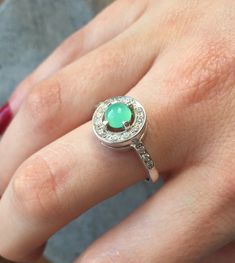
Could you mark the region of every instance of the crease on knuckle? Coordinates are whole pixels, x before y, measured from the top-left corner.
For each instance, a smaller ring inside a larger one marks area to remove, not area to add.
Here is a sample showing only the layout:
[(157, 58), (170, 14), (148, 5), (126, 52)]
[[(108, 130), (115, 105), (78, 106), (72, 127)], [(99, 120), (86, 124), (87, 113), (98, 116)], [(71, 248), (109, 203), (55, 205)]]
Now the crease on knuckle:
[(60, 209), (60, 204), (59, 199), (57, 193), (57, 183), (55, 179), (55, 175), (52, 171), (49, 164), (40, 156), (38, 155), (33, 157), (25, 163), (20, 167), (12, 181), (13, 195), (16, 206), (26, 218), (27, 217), (33, 218), (39, 220), (47, 220), (52, 217), (56, 215)]
[(55, 129), (56, 127), (55, 123), (60, 115), (61, 110), (62, 106), (62, 97), (61, 92), (62, 88), (59, 79), (55, 79), (49, 80), (43, 82), (38, 87), (37, 85), (29, 95), (26, 101), (26, 110), (29, 116), (30, 116), (31, 122), (35, 128), (35, 129), (39, 129), (49, 131)]
[(86, 41), (86, 25), (85, 27), (74, 33), (63, 42), (60, 47), (56, 50), (58, 53), (58, 57), (65, 57), (65, 55), (68, 60), (74, 59), (72, 58), (80, 56), (87, 50), (85, 50), (86, 46), (85, 39)]
[(126, 52), (126, 48), (123, 44), (123, 48), (122, 53), (117, 51), (114, 45), (114, 49), (110, 48), (108, 50), (104, 47), (100, 50), (99, 51), (99, 55), (98, 53), (99, 58), (96, 63), (97, 65), (97, 69), (95, 70), (99, 72), (97, 72), (103, 79), (105, 75), (105, 72), (111, 72), (115, 70), (116, 72), (117, 68), (114, 69), (113, 65), (115, 65), (117, 67), (125, 66), (126, 62), (127, 64)]

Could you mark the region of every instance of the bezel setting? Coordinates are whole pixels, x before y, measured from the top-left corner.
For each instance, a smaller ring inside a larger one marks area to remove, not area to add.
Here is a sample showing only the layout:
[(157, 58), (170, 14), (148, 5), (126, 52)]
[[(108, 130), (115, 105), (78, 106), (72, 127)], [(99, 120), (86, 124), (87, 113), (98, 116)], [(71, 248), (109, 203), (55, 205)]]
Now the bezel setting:
[[(133, 143), (136, 139), (140, 140), (144, 135), (146, 128), (146, 124), (147, 120), (145, 111), (142, 105), (138, 101), (131, 97), (127, 96), (119, 96), (110, 98), (99, 104), (96, 110), (93, 115), (92, 121), (93, 125), (93, 129), (96, 135), (103, 145), (114, 148), (127, 148), (131, 147)], [(104, 119), (105, 113), (109, 106), (115, 103), (122, 103), (127, 105), (131, 109), (133, 114), (133, 118), (130, 123), (124, 123), (124, 128), (115, 130), (110, 128), (108, 124)]]

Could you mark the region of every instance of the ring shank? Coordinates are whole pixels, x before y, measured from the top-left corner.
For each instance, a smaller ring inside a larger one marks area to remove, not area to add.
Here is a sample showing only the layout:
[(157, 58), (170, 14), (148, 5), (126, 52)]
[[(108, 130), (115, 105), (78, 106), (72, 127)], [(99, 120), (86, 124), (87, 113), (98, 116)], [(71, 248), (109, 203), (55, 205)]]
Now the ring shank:
[(159, 176), (159, 174), (155, 166), (155, 164), (149, 153), (146, 149), (142, 141), (140, 140), (134, 140), (131, 145), (131, 147), (135, 150), (143, 164), (144, 164), (144, 166), (147, 171), (147, 180), (150, 180), (154, 183), (158, 180)]

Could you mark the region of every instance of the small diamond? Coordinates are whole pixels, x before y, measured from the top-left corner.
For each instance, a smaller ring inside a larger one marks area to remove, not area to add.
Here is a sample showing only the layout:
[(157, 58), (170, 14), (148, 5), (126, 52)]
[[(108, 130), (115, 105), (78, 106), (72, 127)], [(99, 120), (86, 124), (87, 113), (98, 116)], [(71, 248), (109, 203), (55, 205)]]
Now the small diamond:
[(129, 138), (130, 134), (127, 132), (126, 132), (122, 134), (122, 137), (125, 139)]
[(99, 112), (97, 114), (97, 118), (102, 118), (102, 116), (103, 114)]
[(139, 126), (137, 125), (133, 128), (133, 132), (138, 132), (139, 130)]
[(131, 102), (130, 98), (125, 97), (123, 100), (124, 103), (129, 104)]
[(107, 136), (107, 140), (112, 141), (113, 140), (112, 135), (108, 134)]
[(151, 160), (149, 160), (146, 164), (146, 165), (148, 169), (152, 169), (154, 166), (154, 162)]
[(138, 123), (142, 123), (143, 122), (143, 118), (139, 117), (137, 120)]
[(103, 129), (104, 127), (103, 123), (101, 122), (100, 122), (96, 125), (97, 127), (97, 129)]
[(142, 142), (138, 142), (136, 145), (136, 149), (139, 149), (143, 147), (144, 146)]
[(102, 129), (98, 129), (97, 132), (99, 135), (103, 135), (104, 134), (104, 130)]
[(101, 121), (99, 119), (95, 119), (94, 122), (95, 125), (99, 127), (101, 125)]
[(136, 133), (133, 129), (131, 132), (131, 133), (133, 137)]
[(146, 161), (146, 163), (151, 160), (150, 155), (147, 153), (145, 153), (142, 155), (141, 156), (145, 163)]
[(145, 149), (144, 146), (140, 146), (142, 147), (138, 148), (138, 152), (140, 152), (140, 154), (144, 154), (145, 153)]

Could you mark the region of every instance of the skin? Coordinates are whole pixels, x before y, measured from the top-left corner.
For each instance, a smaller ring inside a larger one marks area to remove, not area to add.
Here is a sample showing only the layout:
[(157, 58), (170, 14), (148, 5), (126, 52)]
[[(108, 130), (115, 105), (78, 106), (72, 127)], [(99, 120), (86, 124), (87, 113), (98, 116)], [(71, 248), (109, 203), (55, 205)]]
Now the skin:
[(86, 26), (67, 40), (34, 72), (18, 87), (9, 102), (16, 116), (4, 135), (0, 144), (1, 167), (0, 174), (0, 185), (2, 196), (0, 204), (0, 237), (0, 255), (18, 262), (32, 262), (40, 257), (47, 239), (56, 231), (94, 205), (145, 178), (144, 169), (133, 152), (114, 152), (100, 145), (93, 133), (90, 120), (96, 104), (108, 97), (127, 94), (139, 100), (145, 107), (149, 121), (149, 129), (144, 143), (156, 162), (159, 171), (165, 180), (165, 185), (144, 204), (125, 220), (107, 233), (93, 244), (77, 259), (76, 263), (154, 263), (159, 262), (174, 263), (178, 262), (229, 263), (235, 262), (235, 185), (234, 181), (235, 160), (235, 73), (235, 2), (231, 0), (171, 0), (118, 0)]

